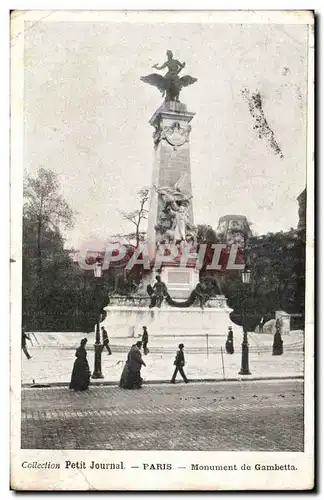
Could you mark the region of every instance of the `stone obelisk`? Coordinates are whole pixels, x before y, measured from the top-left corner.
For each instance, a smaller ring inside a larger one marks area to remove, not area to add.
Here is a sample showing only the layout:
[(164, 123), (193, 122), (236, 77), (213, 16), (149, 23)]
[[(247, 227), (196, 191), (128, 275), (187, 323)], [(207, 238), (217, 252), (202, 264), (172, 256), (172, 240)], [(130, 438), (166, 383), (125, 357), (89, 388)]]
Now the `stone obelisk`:
[[(158, 70), (169, 69), (164, 76), (154, 73), (140, 79), (146, 83), (156, 86), (163, 94), (165, 99), (162, 105), (154, 114), (149, 122), (155, 129), (153, 136), (154, 144), (154, 160), (148, 222), (148, 250), (150, 261), (154, 263), (157, 250), (163, 245), (173, 245), (173, 250), (178, 248), (181, 252), (186, 244), (187, 248), (194, 236), (191, 175), (189, 142), (191, 127), (190, 123), (196, 113), (187, 111), (186, 105), (179, 101), (179, 96), (181, 89), (194, 83), (198, 80), (188, 75), (180, 78), (179, 74), (186, 65), (173, 58), (172, 52), (167, 50), (167, 61), (159, 67), (158, 65), (152, 66)], [(198, 283), (199, 275), (197, 270), (183, 266), (179, 266), (179, 262), (174, 261), (161, 268), (161, 278), (175, 298), (187, 298)]]
[[(193, 226), (193, 216), (192, 193), (190, 159), (190, 147), (189, 143), (191, 127), (190, 123), (196, 113), (188, 112), (185, 105), (179, 102), (173, 101), (169, 101), (164, 103), (153, 115), (149, 122), (155, 129), (153, 136), (154, 144), (154, 158), (148, 222), (148, 244), (150, 259), (154, 258), (157, 244), (163, 235), (156, 227), (165, 209), (165, 197), (170, 195), (170, 201), (173, 195), (181, 201), (181, 196), (187, 200), (187, 222)], [(165, 188), (169, 188), (167, 195), (163, 195)]]

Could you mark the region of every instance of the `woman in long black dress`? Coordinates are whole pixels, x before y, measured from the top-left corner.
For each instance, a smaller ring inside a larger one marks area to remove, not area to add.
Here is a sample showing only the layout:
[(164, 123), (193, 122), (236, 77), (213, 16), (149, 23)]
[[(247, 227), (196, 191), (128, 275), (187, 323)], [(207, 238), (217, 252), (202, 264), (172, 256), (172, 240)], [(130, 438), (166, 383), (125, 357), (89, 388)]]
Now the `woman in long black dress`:
[(87, 353), (85, 348), (87, 341), (86, 337), (81, 340), (80, 346), (77, 349), (75, 354), (76, 358), (74, 364), (69, 388), (76, 391), (80, 391), (88, 389), (90, 382), (90, 370), (89, 365), (87, 359)]
[(229, 354), (234, 354), (234, 350), (233, 335), (232, 327), (228, 327), (228, 334), (227, 339), (225, 345), (226, 352)]
[(141, 351), (140, 351), (143, 342), (139, 341), (132, 346), (128, 354), (127, 360), (124, 367), (121, 377), (119, 386), (124, 389), (137, 389), (141, 388), (143, 380), (140, 373), (142, 365), (146, 366), (142, 358)]

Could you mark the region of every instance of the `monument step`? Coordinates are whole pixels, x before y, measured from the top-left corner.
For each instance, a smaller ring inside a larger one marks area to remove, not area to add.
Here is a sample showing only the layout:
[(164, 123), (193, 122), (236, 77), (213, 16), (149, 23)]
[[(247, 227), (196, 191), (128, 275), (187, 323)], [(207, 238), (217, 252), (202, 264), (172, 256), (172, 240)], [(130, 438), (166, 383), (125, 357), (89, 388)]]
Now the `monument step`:
[[(195, 336), (176, 336), (170, 335), (164, 337), (149, 335), (149, 348), (151, 352), (160, 353), (173, 352), (177, 347), (179, 343), (184, 343), (187, 352), (198, 353), (207, 348), (207, 339), (208, 341), (208, 349), (212, 352), (219, 352), (225, 347), (226, 337), (226, 333), (221, 335)], [(92, 351), (95, 340), (95, 333), (69, 332), (35, 332), (29, 334), (31, 338), (31, 342), (28, 341), (33, 347), (59, 349), (76, 349), (82, 338), (87, 337), (88, 340), (87, 349)], [(257, 334), (252, 332), (248, 334), (249, 344), (249, 348), (251, 352), (267, 352), (272, 349), (273, 335), (267, 334)], [(302, 351), (304, 344), (304, 339), (303, 332), (299, 331), (292, 335), (283, 336), (284, 350), (286, 352)], [(114, 338), (110, 340), (111, 349), (116, 352), (125, 352), (134, 343), (140, 338), (140, 335), (134, 337)], [(234, 334), (234, 346), (236, 351), (240, 349), (242, 339), (242, 335)]]

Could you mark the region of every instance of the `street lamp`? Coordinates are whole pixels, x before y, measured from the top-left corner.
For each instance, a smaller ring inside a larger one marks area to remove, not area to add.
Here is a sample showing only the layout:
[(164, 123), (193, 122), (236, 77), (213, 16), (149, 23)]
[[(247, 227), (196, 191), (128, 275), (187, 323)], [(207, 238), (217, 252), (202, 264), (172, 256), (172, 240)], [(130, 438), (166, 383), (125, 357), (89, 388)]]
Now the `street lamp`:
[(250, 283), (251, 277), (251, 272), (246, 265), (244, 269), (241, 273), (242, 280), (244, 287), (244, 300), (243, 307), (242, 322), (243, 332), (242, 351), (241, 364), (241, 368), (239, 372), (240, 375), (250, 375), (251, 373), (249, 369), (249, 351), (247, 334), (246, 321), (246, 286)]
[[(94, 347), (95, 356), (94, 357), (94, 370), (92, 376), (93, 379), (99, 379), (104, 378), (101, 369), (101, 356), (103, 347), (100, 341), (100, 310), (97, 317), (96, 326), (96, 337)], [(100, 257), (97, 257), (94, 269), (94, 273), (96, 286), (96, 302), (99, 303), (99, 292), (101, 284), (102, 270), (102, 261)]]
[(241, 273), (242, 280), (243, 284), (249, 284), (251, 279), (251, 272), (250, 270), (246, 265), (244, 269)]

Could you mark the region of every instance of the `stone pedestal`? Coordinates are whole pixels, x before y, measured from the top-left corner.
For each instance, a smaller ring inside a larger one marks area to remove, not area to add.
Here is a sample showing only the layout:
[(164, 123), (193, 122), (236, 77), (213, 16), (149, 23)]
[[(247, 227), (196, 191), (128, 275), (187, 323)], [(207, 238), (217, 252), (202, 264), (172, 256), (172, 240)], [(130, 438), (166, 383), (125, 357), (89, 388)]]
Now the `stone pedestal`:
[(164, 266), (158, 271), (153, 270), (145, 275), (141, 284), (137, 291), (136, 296), (144, 298), (148, 298), (147, 287), (149, 285), (153, 286), (155, 282), (155, 276), (159, 275), (161, 279), (166, 285), (170, 294), (173, 299), (180, 299), (184, 300), (189, 298), (190, 295), (196, 286), (199, 280), (199, 271), (194, 268), (188, 268), (175, 265), (171, 266)]
[(169, 293), (173, 299), (188, 299), (191, 293), (199, 282), (199, 271), (193, 268), (179, 267), (172, 266), (168, 267), (166, 266), (162, 268), (160, 276), (162, 281), (166, 284)]
[(149, 298), (141, 297), (128, 298), (127, 297), (111, 297), (110, 305), (106, 307), (107, 315), (102, 325), (106, 328), (109, 333), (109, 338), (137, 338), (142, 332), (142, 326), (148, 327), (150, 337), (173, 335), (181, 337), (191, 336), (216, 335), (225, 336), (229, 326), (232, 326), (233, 330), (242, 329), (231, 322), (229, 315), (232, 310), (227, 307), (225, 296), (218, 296), (214, 298), (211, 306), (208, 306), (203, 309), (193, 306), (186, 308), (176, 308), (163, 303), (161, 308), (149, 308)]

